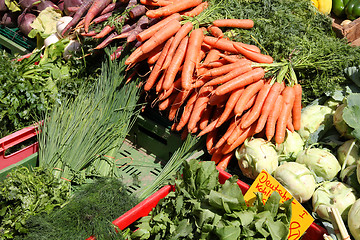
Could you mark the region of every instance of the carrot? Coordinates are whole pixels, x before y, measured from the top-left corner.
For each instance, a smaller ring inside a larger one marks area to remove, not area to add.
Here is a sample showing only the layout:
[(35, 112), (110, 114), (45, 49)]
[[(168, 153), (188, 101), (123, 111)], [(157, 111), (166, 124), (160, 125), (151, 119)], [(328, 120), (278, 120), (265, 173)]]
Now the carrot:
[(217, 59), (219, 60), (215, 60), (205, 64), (204, 63), (199, 66), (199, 68), (213, 68), (222, 66), (226, 64), (228, 64), (228, 62), (224, 59)]
[(179, 13), (175, 13), (161, 20), (155, 24), (138, 34), (136, 37), (138, 41), (143, 42), (150, 38), (158, 31), (162, 28), (166, 26), (171, 21), (175, 19), (179, 21), (181, 20), (181, 16)]
[(156, 93), (158, 94), (160, 93), (162, 89), (162, 85), (165, 77), (165, 75), (162, 70), (161, 72), (160, 70), (161, 76), (158, 80), (156, 84), (155, 89)]
[(114, 25), (113, 27), (109, 25), (106, 25), (102, 30), (93, 37), (95, 39), (103, 38), (104, 37), (114, 30), (115, 30), (115, 29)]
[(149, 10), (146, 12), (146, 16), (150, 18), (158, 18), (171, 15), (172, 14), (177, 13), (184, 10), (194, 7), (195, 7), (202, 3), (202, 0), (183, 0), (181, 1), (177, 1), (170, 4), (166, 6), (164, 6), (154, 10)]
[(120, 57), (123, 50), (123, 46), (120, 46), (111, 54), (110, 59), (113, 60), (114, 60)]
[(175, 54), (171, 61), (171, 63), (166, 71), (166, 73), (162, 88), (165, 90), (168, 90), (173, 82), (175, 78), (178, 73), (180, 66), (183, 64), (185, 57), (186, 50), (188, 45), (189, 39), (188, 37), (184, 37), (176, 50)]
[(188, 128), (189, 132), (192, 132), (193, 128), (195, 128), (197, 124), (201, 118), (201, 116), (204, 112), (207, 106), (210, 92), (211, 94), (212, 89), (211, 85), (210, 87), (205, 87), (200, 89), (199, 95), (195, 103), (194, 104), (194, 109), (191, 114), (188, 124)]
[(292, 120), (293, 120), (292, 117), (289, 117), (286, 125), (286, 128), (292, 132), (294, 132), (295, 131)]
[(199, 15), (202, 12), (208, 7), (208, 3), (209, 2), (205, 1), (201, 3), (192, 9), (184, 12), (181, 14), (189, 17), (194, 17)]
[(212, 24), (215, 26), (220, 27), (227, 27), (236, 28), (249, 29), (253, 27), (254, 25), (254, 21), (250, 19), (217, 19), (219, 20), (214, 20)]
[(246, 48), (240, 44), (239, 43), (235, 43), (234, 45), (235, 49), (237, 49), (239, 53), (243, 55), (245, 57), (253, 61), (260, 63), (271, 63), (273, 62), (273, 58), (271, 56), (256, 52), (253, 51)]
[(193, 26), (194, 25), (190, 22), (186, 22), (179, 30), (176, 34), (175, 33), (174, 39), (169, 49), (169, 51), (165, 60), (163, 68), (166, 69), (170, 64), (172, 58), (176, 50), (183, 38), (187, 36), (188, 33), (192, 30)]
[(221, 96), (212, 93), (209, 98), (209, 100), (208, 104), (212, 106), (220, 106), (224, 105), (227, 101), (229, 97), (230, 94), (220, 95)]
[(220, 95), (222, 95), (245, 86), (255, 83), (262, 79), (265, 75), (265, 71), (264, 69), (260, 67), (261, 68), (255, 68), (250, 71), (246, 72), (235, 78), (221, 85), (216, 89), (215, 94)]
[(213, 61), (215, 61), (219, 59), (220, 58), (219, 53), (220, 55), (220, 51), (216, 49), (210, 49), (205, 58), (203, 62), (202, 62), (197, 70), (197, 75), (199, 76), (203, 74), (208, 70), (204, 67), (203, 66)]
[(94, 0), (86, 15), (85, 14), (84, 27), (85, 32), (88, 32), (91, 21), (108, 5), (113, 1), (111, 0)]
[(112, 32), (111, 34), (104, 39), (101, 43), (97, 45), (94, 49), (102, 49), (109, 45), (115, 38), (117, 36), (118, 36), (117, 32)]
[(158, 98), (159, 100), (163, 100), (171, 95), (175, 90), (179, 90), (179, 89), (181, 86), (181, 80), (179, 79), (177, 79), (171, 86), (169, 90), (165, 90), (160, 93), (162, 94), (159, 94)]
[(228, 64), (222, 66), (217, 68), (213, 68), (203, 74), (201, 77), (217, 77), (226, 74), (231, 71), (242, 66), (246, 64), (250, 65), (251, 63), (250, 61), (245, 58), (241, 59), (236, 62)]
[(230, 63), (233, 63), (239, 61), (241, 59), (242, 59), (244, 58), (240, 55), (232, 55), (221, 53), (220, 56), (221, 57), (223, 58)]
[(168, 48), (169, 48), (172, 40), (172, 38), (170, 38), (166, 43), (163, 50), (162, 51), (160, 56), (159, 57), (159, 58), (151, 72), (150, 75), (147, 80), (145, 86), (144, 84), (144, 89), (145, 91), (149, 91), (152, 88), (161, 72), (161, 67), (166, 56)]
[(225, 171), (227, 168), (233, 156), (233, 154), (231, 151), (230, 153), (224, 154), (223, 155), (217, 165), (217, 169), (218, 168)]
[(218, 164), (222, 158), (223, 157), (223, 153), (222, 155), (221, 151), (215, 151), (212, 155), (210, 161), (212, 161), (216, 164)]
[(230, 145), (227, 144), (223, 147), (222, 152), (223, 154), (227, 154), (232, 152), (243, 143), (248, 138), (252, 136), (254, 131), (255, 125), (251, 125), (250, 127), (243, 131), (239, 137), (237, 138), (235, 142)]
[(207, 150), (209, 153), (212, 152), (213, 147), (217, 137), (218, 129), (214, 129), (214, 130), (208, 133), (206, 137), (206, 146)]
[[(214, 147), (216, 149), (220, 148), (227, 140), (233, 133), (237, 126), (237, 121), (233, 118), (224, 134), (222, 136), (217, 142)], [(217, 129), (219, 128), (214, 128)]]
[(189, 133), (187, 129), (186, 128), (182, 131), (181, 136), (181, 140), (183, 140), (184, 141), (187, 137)]
[(301, 107), (302, 91), (302, 87), (300, 84), (296, 84), (293, 86), (294, 90), (295, 98), (293, 107), (292, 112), (293, 124), (294, 130), (299, 130), (301, 126)]
[(90, 24), (90, 25), (94, 24), (98, 24), (105, 21), (111, 16), (112, 16), (112, 12), (108, 12), (108, 13), (103, 14), (98, 17), (94, 19), (93, 20)]
[(286, 126), (288, 121), (291, 116), (291, 113), (293, 106), (295, 98), (295, 95), (293, 87), (288, 86), (287, 85), (281, 94), (283, 97), (283, 105), (278, 118), (276, 125), (275, 138), (275, 142), (279, 144), (283, 142), (285, 137), (286, 131)]
[(133, 19), (137, 18), (141, 16), (144, 16), (145, 18), (144, 14), (145, 14), (147, 10), (146, 6), (139, 4), (141, 5), (137, 5), (130, 9), (129, 13), (128, 13), (130, 18)]
[(233, 46), (237, 43), (224, 38), (218, 38), (209, 36), (205, 36), (203, 41), (207, 44), (208, 44), (214, 48), (224, 51), (234, 53), (238, 53), (238, 50)]
[(166, 6), (172, 3), (174, 1), (164, 0), (158, 0), (154, 1), (150, 0), (140, 0), (140, 3), (144, 5), (151, 6)]
[(224, 37), (224, 33), (223, 32), (219, 27), (212, 25), (210, 25), (207, 29), (211, 35), (217, 38), (222, 38)]
[(278, 96), (282, 90), (282, 83), (276, 82), (271, 86), (271, 88), (265, 101), (259, 118), (255, 129), (255, 133), (258, 133), (262, 131), (262, 130), (265, 126), (269, 113), (273, 110), (273, 106)]
[(149, 39), (142, 44), (140, 48), (141, 48), (142, 53), (146, 53), (151, 51), (152, 50), (157, 46), (168, 40), (170, 38), (180, 29), (181, 25), (179, 21), (174, 19), (170, 21), (167, 25), (167, 26), (162, 28), (158, 31)]
[(168, 118), (170, 121), (174, 120), (175, 116), (179, 109), (183, 104), (187, 98), (187, 97), (191, 95), (193, 91), (193, 89), (186, 91), (179, 91), (175, 99), (170, 108), (170, 109), (169, 113)]
[(203, 31), (200, 29), (196, 29), (191, 32), (188, 45), (186, 52), (181, 78), (182, 80), (182, 88), (185, 90), (189, 90), (191, 87), (192, 82), (191, 82), (193, 74), (195, 70), (196, 62), (197, 55), (199, 54), (203, 40), (204, 36)]
[(242, 94), (244, 90), (244, 88), (240, 88), (232, 92), (231, 93), (227, 102), (226, 103), (225, 108), (222, 114), (219, 119), (218, 124), (217, 122), (216, 127), (220, 127), (232, 113), (235, 106), (237, 102)]
[(87, 33), (83, 32), (79, 34), (81, 34), (81, 36), (88, 37), (92, 37), (96, 35), (98, 33), (95, 31), (91, 31)]
[(253, 106), (250, 111), (250, 113), (241, 125), (242, 128), (247, 128), (256, 121), (259, 117), (265, 101), (270, 90), (272, 86), (268, 82), (266, 83), (265, 83), (261, 90), (260, 90)]
[(158, 46), (150, 52), (148, 57), (147, 59), (147, 63), (150, 65), (152, 65), (156, 63), (160, 56), (162, 52), (162, 50), (165, 44), (162, 44)]
[[(222, 112), (223, 108), (217, 108), (215, 111), (214, 115), (214, 119), (213, 117), (212, 120), (197, 136), (199, 137), (204, 135), (214, 130), (217, 127), (215, 127), (221, 114), (221, 110)], [(232, 115), (226, 120), (228, 120), (232, 117), (234, 116)]]
[(204, 112), (201, 117), (201, 118), (199, 122), (199, 129), (202, 130), (207, 126), (210, 120), (211, 115), (214, 109), (214, 107), (212, 106), (207, 106)]
[(206, 85), (214, 85), (223, 84), (229, 81), (238, 77), (247, 72), (249, 72), (253, 69), (251, 65), (252, 64), (245, 64), (243, 65), (238, 67), (229, 72), (222, 76), (220, 76), (211, 80), (206, 83)]
[(234, 112), (236, 116), (240, 116), (242, 114), (246, 107), (245, 107), (248, 102), (250, 102), (250, 99), (256, 95), (264, 85), (264, 80), (260, 80), (250, 85), (245, 88), (242, 94), (236, 103), (235, 107), (234, 108)]
[(272, 111), (270, 111), (266, 124), (265, 131), (266, 137), (269, 142), (273, 137), (275, 133), (275, 131), (276, 123), (280, 113), (283, 106), (283, 97), (282, 95), (278, 95), (278, 96), (273, 107)]
[(175, 94), (173, 94), (171, 95), (160, 103), (158, 106), (160, 111), (167, 110), (165, 109), (169, 108), (174, 101), (177, 95)]
[(185, 106), (181, 117), (179, 123), (176, 128), (177, 131), (179, 131), (187, 124), (194, 106), (194, 104), (197, 98), (198, 94), (197, 92), (193, 92), (189, 98)]

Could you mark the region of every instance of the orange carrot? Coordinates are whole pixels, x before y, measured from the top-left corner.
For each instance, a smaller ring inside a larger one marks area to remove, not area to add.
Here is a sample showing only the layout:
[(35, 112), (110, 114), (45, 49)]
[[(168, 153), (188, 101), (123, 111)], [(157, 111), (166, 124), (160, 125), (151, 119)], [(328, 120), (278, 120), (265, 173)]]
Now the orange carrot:
[(283, 97), (282, 95), (278, 95), (278, 96), (273, 107), (268, 116), (267, 122), (266, 123), (265, 132), (267, 140), (270, 141), (273, 137), (275, 133), (276, 123), (282, 108), (283, 104)]
[(158, 98), (159, 100), (163, 100), (171, 95), (175, 90), (179, 90), (181, 86), (181, 81), (182, 80), (178, 79), (171, 85), (170, 89), (162, 91), (159, 95)]
[(175, 54), (172, 59), (171, 62), (166, 71), (165, 77), (162, 88), (165, 90), (168, 90), (173, 82), (175, 78), (178, 73), (180, 67), (183, 63), (185, 58), (185, 55), (189, 40), (187, 36), (182, 39), (180, 44), (176, 50)]
[(103, 38), (115, 29), (115, 27), (111, 27), (110, 25), (106, 25), (101, 31), (94, 36), (92, 37), (95, 39)]
[(212, 106), (221, 106), (225, 104), (228, 100), (230, 94), (221, 95), (217, 95), (212, 93), (209, 98), (209, 100), (208, 104)]
[(243, 112), (245, 110), (245, 106), (250, 100), (253, 96), (257, 94), (264, 85), (264, 80), (260, 80), (246, 87), (238, 100), (234, 108), (234, 112), (236, 116), (240, 116)]
[(185, 106), (179, 122), (176, 128), (177, 131), (179, 131), (187, 124), (194, 106), (194, 104), (197, 98), (198, 94), (197, 92), (193, 92), (189, 98)]
[[(214, 116), (216, 117), (213, 117), (211, 122), (206, 126), (206, 128), (201, 131), (197, 136), (199, 137), (204, 135), (214, 130), (219, 118), (221, 114), (221, 110), (222, 112), (223, 108), (217, 108), (215, 111)], [(228, 120), (232, 117), (234, 116), (232, 115), (230, 116), (229, 116), (227, 120)]]
[(156, 84), (155, 89), (156, 93), (158, 94), (160, 93), (162, 89), (162, 85), (165, 77), (165, 74), (162, 70), (161, 72), (160, 70), (161, 76), (158, 80)]
[(194, 109), (192, 113), (191, 114), (188, 124), (188, 131), (191, 132), (193, 131), (193, 127), (194, 129), (201, 118), (201, 116), (204, 112), (207, 106), (210, 92), (211, 94), (212, 88), (210, 85), (209, 87), (205, 87), (200, 89), (199, 95), (195, 103), (194, 104)]
[(222, 38), (224, 37), (224, 33), (223, 32), (219, 27), (212, 25), (210, 25), (207, 29), (211, 35), (217, 38)]
[(150, 27), (139, 33), (136, 37), (138, 41), (143, 42), (150, 38), (158, 31), (162, 28), (166, 26), (171, 21), (175, 19), (179, 21), (181, 20), (181, 16), (179, 13), (175, 13), (163, 19)]
[(243, 74), (252, 70), (253, 69), (250, 63), (249, 64), (245, 64), (239, 67), (234, 69), (226, 74), (213, 79), (207, 82), (206, 85), (214, 85), (223, 84), (242, 75)]
[(188, 90), (191, 88), (192, 82), (192, 77), (195, 70), (196, 62), (197, 57), (200, 52), (202, 42), (203, 42), (204, 35), (202, 30), (200, 29), (194, 29), (190, 34), (190, 36), (188, 46), (185, 57), (182, 74), (181, 76), (182, 82), (182, 87), (184, 90)]
[(210, 153), (212, 150), (216, 140), (217, 136), (218, 129), (214, 129), (214, 130), (208, 133), (206, 137), (206, 147), (208, 152)]
[(275, 138), (275, 142), (278, 144), (282, 143), (284, 140), (286, 132), (286, 126), (288, 121), (291, 116), (291, 112), (293, 107), (295, 97), (294, 88), (290, 86), (286, 86), (282, 93), (281, 94), (283, 97), (283, 105), (276, 124)]
[(242, 58), (236, 62), (228, 64), (222, 66), (217, 68), (213, 68), (203, 74), (201, 77), (217, 77), (226, 74), (231, 71), (242, 66), (246, 64), (250, 65), (251, 63), (248, 59), (244, 58)]
[(251, 125), (250, 127), (243, 131), (241, 135), (237, 138), (235, 142), (230, 145), (227, 144), (223, 147), (222, 152), (223, 154), (227, 154), (232, 152), (243, 143), (244, 143), (245, 140), (253, 135), (254, 131), (255, 125)]
[(267, 81), (259, 92), (255, 102), (253, 106), (249, 112), (251, 112), (250, 113), (241, 125), (242, 128), (247, 128), (256, 121), (259, 117), (266, 98), (272, 86)]
[(301, 126), (301, 107), (302, 91), (302, 87), (300, 84), (296, 84), (293, 86), (294, 90), (295, 98), (293, 107), (292, 112), (293, 124), (294, 130), (299, 130)]
[(219, 60), (214, 60), (210, 62), (205, 64), (205, 63), (202, 64), (198, 67), (201, 68), (208, 68), (208, 69), (222, 66), (226, 64), (228, 64), (228, 62), (224, 59), (217, 59)]
[(170, 96), (161, 102), (158, 106), (160, 111), (161, 111), (165, 110), (171, 106), (175, 99), (177, 95), (178, 94), (171, 94)]
[[(236, 120), (233, 118), (230, 123), (227, 129), (220, 139), (217, 142), (214, 147), (216, 149), (220, 148), (227, 140), (230, 136), (232, 136), (234, 131), (238, 125)], [(214, 128), (217, 129), (219, 128)]]
[(239, 61), (239, 60), (244, 58), (243, 56), (239, 55), (232, 55), (221, 53), (220, 56), (221, 57), (223, 58), (230, 63), (233, 63)]
[(203, 74), (203, 73), (207, 71), (207, 69), (203, 67), (202, 66), (207, 64), (213, 61), (215, 61), (219, 59), (220, 58), (219, 53), (220, 55), (220, 51), (216, 49), (210, 49), (203, 62), (199, 68), (197, 69), (197, 73), (199, 76)]
[(212, 161), (216, 164), (218, 164), (222, 158), (223, 157), (223, 153), (222, 155), (221, 151), (215, 151), (212, 155), (210, 161)]
[(145, 91), (149, 91), (153, 86), (155, 83), (161, 72), (161, 67), (165, 59), (166, 55), (167, 52), (170, 46), (172, 39), (171, 37), (166, 43), (159, 58), (151, 72), (149, 77), (148, 78), (145, 85), (144, 84), (144, 89)]
[(217, 165), (217, 169), (218, 168), (225, 171), (227, 168), (233, 156), (233, 154), (231, 151), (230, 153), (224, 154), (221, 158)]
[(235, 49), (237, 49), (239, 53), (243, 55), (245, 57), (253, 61), (260, 63), (271, 63), (273, 62), (273, 58), (271, 56), (256, 52), (252, 51), (237, 43), (234, 44)]
[(257, 127), (255, 129), (255, 133), (260, 133), (265, 126), (265, 125), (270, 112), (273, 110), (273, 107), (278, 96), (281, 93), (282, 89), (282, 83), (276, 82), (272, 85), (272, 86), (265, 101), (259, 118), (257, 123)]
[(236, 42), (234, 42), (224, 38), (218, 38), (209, 36), (205, 36), (203, 41), (213, 47), (217, 49), (222, 50), (228, 52), (234, 53), (238, 53), (238, 51), (234, 46)]
[(170, 64), (172, 58), (175, 52), (182, 40), (182, 39), (186, 37), (188, 33), (192, 30), (193, 26), (194, 25), (190, 22), (186, 22), (178, 31), (175, 35), (174, 38), (174, 39), (170, 47), (166, 58), (164, 64), (163, 68), (166, 69)]
[(170, 109), (169, 113), (168, 118), (170, 121), (174, 120), (175, 116), (179, 109), (183, 104), (187, 98), (187, 97), (191, 95), (193, 91), (193, 89), (192, 89), (188, 91), (179, 91), (175, 99), (170, 108)]
[(167, 24), (167, 26), (162, 28), (154, 34), (151, 38), (146, 41), (140, 46), (141, 50), (144, 54), (149, 52), (159, 45), (166, 41), (174, 35), (181, 27), (181, 25), (179, 21), (174, 19)]
[(216, 127), (220, 127), (232, 113), (235, 106), (237, 102), (242, 94), (244, 90), (244, 88), (240, 88), (232, 92), (231, 93), (227, 102), (226, 103), (225, 108), (222, 114), (219, 119), (218, 124), (217, 122)]
[(140, 3), (144, 5), (151, 6), (158, 6), (163, 7), (161, 6), (166, 6), (172, 3), (174, 1), (164, 0), (158, 0), (154, 1), (150, 0), (140, 0)]
[(202, 12), (208, 7), (208, 3), (209, 2), (205, 1), (201, 3), (192, 9), (184, 12), (181, 14), (189, 17), (194, 17), (199, 15)]
[(91, 21), (108, 5), (113, 1), (111, 0), (94, 0), (92, 4), (88, 10), (85, 16), (84, 24), (84, 28), (85, 32), (88, 32)]
[(261, 68), (255, 68), (248, 72), (246, 72), (235, 78), (221, 85), (216, 89), (215, 94), (220, 95), (222, 95), (232, 91), (256, 82), (257, 82), (265, 76), (265, 71), (264, 69), (260, 67)]
[(147, 63), (150, 65), (152, 65), (156, 63), (156, 62), (159, 58), (161, 54), (163, 47), (166, 44), (162, 44), (160, 45), (154, 49), (149, 53), (149, 57), (147, 59)]
[(213, 21), (213, 25), (219, 27), (225, 27), (238, 28), (249, 29), (253, 27), (254, 25), (254, 21), (250, 19), (219, 19)]
[(189, 133), (187, 129), (186, 128), (182, 131), (181, 136), (181, 140), (183, 140), (184, 141), (187, 137)]
[(202, 3), (202, 0), (181, 0), (183, 1), (179, 1), (173, 2), (173, 3), (166, 6), (164, 6), (154, 10), (149, 10), (146, 12), (146, 16), (150, 18), (158, 18), (171, 15), (172, 14), (177, 13), (181, 11), (186, 10), (190, 8), (195, 7)]
[(292, 117), (289, 117), (288, 122), (287, 120), (286, 128), (292, 132), (294, 132), (295, 131), (292, 120), (293, 120)]
[(207, 106), (204, 112), (201, 117), (201, 118), (199, 122), (199, 129), (202, 130), (207, 126), (210, 120), (210, 118), (214, 108), (211, 106)]

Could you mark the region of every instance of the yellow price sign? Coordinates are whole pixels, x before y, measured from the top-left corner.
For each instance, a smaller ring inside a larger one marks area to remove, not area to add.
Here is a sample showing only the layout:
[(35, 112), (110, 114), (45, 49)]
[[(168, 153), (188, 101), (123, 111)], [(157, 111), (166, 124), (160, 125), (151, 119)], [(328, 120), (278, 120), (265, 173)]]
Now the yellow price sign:
[[(281, 197), (281, 203), (294, 197), (277, 181), (277, 180), (264, 170), (258, 175), (258, 176), (253, 183), (244, 196), (245, 201), (250, 205), (255, 201), (256, 197), (255, 193), (259, 192), (263, 194), (263, 202), (265, 203), (270, 196), (274, 191), (277, 191)], [(292, 204), (292, 215), (289, 230), (290, 228), (288, 239), (293, 240), (301, 239), (300, 238), (306, 230), (307, 230), (314, 220), (313, 218), (301, 204), (295, 199), (293, 199)]]

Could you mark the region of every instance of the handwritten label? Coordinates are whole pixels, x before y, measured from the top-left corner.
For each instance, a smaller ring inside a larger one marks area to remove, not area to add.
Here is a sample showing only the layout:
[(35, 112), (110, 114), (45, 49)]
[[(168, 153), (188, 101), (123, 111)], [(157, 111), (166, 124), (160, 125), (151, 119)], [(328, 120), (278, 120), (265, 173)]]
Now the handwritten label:
[[(273, 177), (270, 174), (263, 170), (258, 176), (244, 196), (245, 200), (248, 204), (252, 204), (256, 198), (255, 192), (259, 192), (263, 193), (263, 202), (265, 203), (270, 196), (274, 191), (277, 191), (281, 197), (281, 203), (292, 198), (292, 195)], [(313, 218), (299, 202), (295, 198), (292, 202), (292, 215), (289, 230), (290, 228), (288, 239), (293, 240), (299, 239), (312, 223), (314, 220)]]

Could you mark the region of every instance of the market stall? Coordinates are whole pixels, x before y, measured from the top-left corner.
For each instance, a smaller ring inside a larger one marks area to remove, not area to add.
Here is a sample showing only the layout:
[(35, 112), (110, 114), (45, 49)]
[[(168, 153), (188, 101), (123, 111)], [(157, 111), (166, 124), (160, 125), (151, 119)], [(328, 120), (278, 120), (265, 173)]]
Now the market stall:
[(359, 219), (360, 171), (359, 151), (360, 50), (357, 44), (357, 1), (325, 0), (210, 1), (178, 0), (86, 0), (26, 1), (0, 0), (1, 28), (6, 32), (14, 31), (33, 47), (20, 48), (7, 37), (1, 57), (0, 121), (1, 211), (0, 239), (62, 239), (72, 235), (74, 239), (344, 239), (359, 239)]

